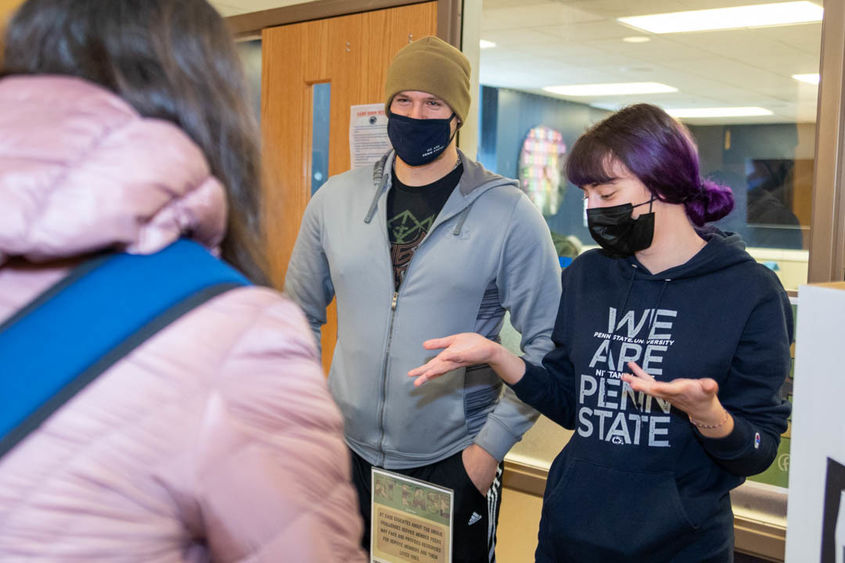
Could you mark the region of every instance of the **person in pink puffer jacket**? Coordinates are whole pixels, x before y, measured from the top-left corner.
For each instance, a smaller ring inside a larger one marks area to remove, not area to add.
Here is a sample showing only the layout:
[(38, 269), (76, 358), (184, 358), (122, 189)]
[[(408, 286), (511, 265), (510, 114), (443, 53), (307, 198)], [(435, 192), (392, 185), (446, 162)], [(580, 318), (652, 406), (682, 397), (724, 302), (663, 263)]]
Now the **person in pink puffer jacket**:
[[(0, 561), (248, 561), (335, 562), (362, 561), (359, 519), (339, 413), (328, 392), (311, 333), (299, 308), (274, 291), (253, 285), (229, 291), (196, 308), (148, 340), (86, 387), (0, 460)], [(93, 253), (109, 249), (149, 255), (186, 236), (226, 258), (254, 280), (262, 280), (258, 194), (260, 190), (256, 138), (233, 43), (220, 16), (203, 0), (28, 0), (8, 26), (0, 85), (0, 324)]]

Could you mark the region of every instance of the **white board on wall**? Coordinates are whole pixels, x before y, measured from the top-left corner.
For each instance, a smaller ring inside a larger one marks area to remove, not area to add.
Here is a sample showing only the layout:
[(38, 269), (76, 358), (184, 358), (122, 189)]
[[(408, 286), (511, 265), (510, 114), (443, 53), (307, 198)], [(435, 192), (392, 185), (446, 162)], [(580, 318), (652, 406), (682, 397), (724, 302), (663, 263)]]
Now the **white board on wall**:
[(799, 302), (797, 326), (793, 401), (791, 456), (788, 494), (786, 563), (822, 562), (839, 563), (845, 559), (845, 490), (845, 355), (845, 283), (802, 286), (799, 290)]

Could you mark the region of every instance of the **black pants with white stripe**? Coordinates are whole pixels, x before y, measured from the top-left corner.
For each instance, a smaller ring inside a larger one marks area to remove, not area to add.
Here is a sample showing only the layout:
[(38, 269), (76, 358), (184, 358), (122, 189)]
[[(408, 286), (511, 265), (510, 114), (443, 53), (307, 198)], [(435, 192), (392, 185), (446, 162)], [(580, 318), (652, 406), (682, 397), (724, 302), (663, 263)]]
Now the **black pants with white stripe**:
[[(472, 482), (465, 470), (460, 451), (452, 456), (434, 464), (411, 469), (391, 470), (397, 473), (452, 489), (454, 493), (454, 506), (453, 563), (495, 563), (496, 529), (501, 501), (503, 463), (499, 464), (494, 481), (486, 496), (481, 494)], [(364, 521), (364, 534), (362, 538), (362, 546), (369, 551), (370, 544), (371, 502), (371, 465), (355, 453), (350, 451), (352, 463), (352, 479), (358, 494), (360, 512)]]

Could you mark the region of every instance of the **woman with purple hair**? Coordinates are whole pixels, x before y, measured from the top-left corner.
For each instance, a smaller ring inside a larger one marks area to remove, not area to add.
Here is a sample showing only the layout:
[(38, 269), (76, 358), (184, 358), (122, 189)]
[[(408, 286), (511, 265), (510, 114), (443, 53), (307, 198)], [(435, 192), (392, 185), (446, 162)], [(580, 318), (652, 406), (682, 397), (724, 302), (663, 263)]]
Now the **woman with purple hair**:
[(556, 347), (538, 366), (527, 363), (496, 343), (467, 332), (426, 342), (426, 349), (445, 349), (425, 365), (410, 372), (419, 384), (462, 366), (488, 362), (519, 398), (559, 424), (576, 432), (548, 471), (536, 561), (731, 561), (733, 557), (733, 522), (729, 491), (772, 463), (791, 408), (778, 394), (789, 368), (793, 320), (789, 300), (775, 274), (753, 260), (738, 237), (706, 224), (727, 215), (734, 205), (731, 190), (700, 178), (697, 150), (688, 130), (654, 105), (638, 104), (617, 112), (587, 131), (575, 144), (567, 162), (567, 177), (585, 192), (589, 230), (601, 248), (581, 255), (563, 272), (563, 291), (553, 336)]

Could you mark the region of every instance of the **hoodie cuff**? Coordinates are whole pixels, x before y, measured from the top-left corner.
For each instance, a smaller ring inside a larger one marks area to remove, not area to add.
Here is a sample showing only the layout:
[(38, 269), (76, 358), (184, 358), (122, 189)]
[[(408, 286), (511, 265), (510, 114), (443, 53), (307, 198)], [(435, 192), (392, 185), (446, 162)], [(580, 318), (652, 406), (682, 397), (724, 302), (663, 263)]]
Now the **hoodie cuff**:
[(737, 417), (732, 414), (734, 421), (734, 426), (733, 430), (729, 435), (719, 438), (713, 438), (707, 437), (701, 434), (698, 429), (693, 426), (695, 434), (707, 452), (717, 459), (727, 460), (731, 460), (739, 457), (754, 446), (754, 439), (755, 433), (753, 428), (749, 422), (743, 418)]
[(532, 399), (539, 393), (543, 393), (543, 385), (538, 385), (546, 374), (544, 369), (535, 365), (523, 358), (526, 368), (522, 378), (516, 383), (511, 385), (506, 383), (514, 392), (520, 400), (527, 404), (532, 404)]
[(510, 449), (519, 441), (519, 438), (514, 436), (496, 420), (488, 417), (488, 420), (474, 439), (474, 443), (486, 451), (498, 461), (501, 462)]

